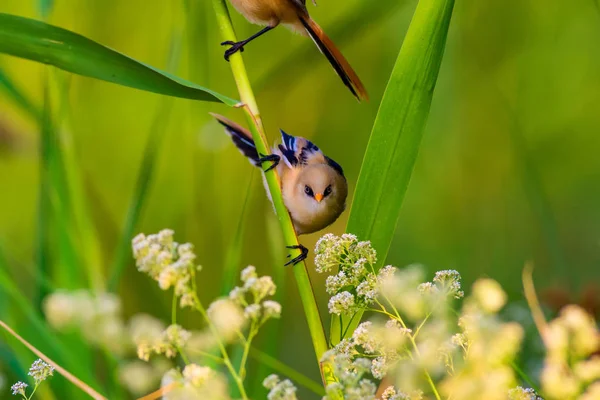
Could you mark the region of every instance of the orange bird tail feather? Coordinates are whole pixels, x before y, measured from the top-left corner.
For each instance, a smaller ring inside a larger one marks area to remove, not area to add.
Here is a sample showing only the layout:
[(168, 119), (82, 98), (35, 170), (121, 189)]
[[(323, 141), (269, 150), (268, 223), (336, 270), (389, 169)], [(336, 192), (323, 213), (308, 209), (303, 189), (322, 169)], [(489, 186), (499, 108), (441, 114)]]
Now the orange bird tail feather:
[(358, 100), (368, 100), (368, 94), (361, 81), (341, 52), (337, 48), (331, 39), (325, 33), (319, 25), (307, 15), (301, 16), (299, 16), (302, 24), (321, 52), (325, 55), (337, 74)]

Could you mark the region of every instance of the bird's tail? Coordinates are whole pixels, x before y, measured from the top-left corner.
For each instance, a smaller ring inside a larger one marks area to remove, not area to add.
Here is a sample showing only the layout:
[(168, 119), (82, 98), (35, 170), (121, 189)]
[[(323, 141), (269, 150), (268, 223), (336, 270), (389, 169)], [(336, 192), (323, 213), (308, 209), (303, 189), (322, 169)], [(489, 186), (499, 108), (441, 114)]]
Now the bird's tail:
[(319, 25), (307, 15), (301, 15), (300, 18), (302, 24), (319, 49), (326, 57), (340, 78), (358, 100), (368, 100), (368, 96), (367, 92), (359, 78), (348, 62), (329, 37), (325, 33)]
[(256, 166), (260, 166), (259, 156), (250, 132), (234, 122), (218, 114), (210, 113), (219, 123), (225, 127), (225, 131), (229, 134), (233, 142), (243, 155), (248, 158), (251, 163)]

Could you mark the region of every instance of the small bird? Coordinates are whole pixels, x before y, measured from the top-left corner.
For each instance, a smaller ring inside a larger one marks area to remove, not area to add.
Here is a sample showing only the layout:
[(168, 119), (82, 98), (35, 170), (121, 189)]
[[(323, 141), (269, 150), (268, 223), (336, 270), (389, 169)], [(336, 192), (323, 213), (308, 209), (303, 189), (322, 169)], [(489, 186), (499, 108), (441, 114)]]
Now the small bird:
[[(341, 214), (344, 210), (348, 191), (347, 182), (341, 166), (329, 157), (325, 156), (317, 146), (305, 138), (292, 136), (281, 130), (282, 143), (272, 149), (272, 155), (263, 155), (258, 153), (250, 132), (239, 125), (218, 114), (210, 113), (225, 129), (238, 149), (246, 156), (253, 165), (260, 167), (267, 162), (273, 162), (264, 172), (275, 168), (278, 172), (284, 203), (289, 212), (296, 231), (299, 235), (312, 233), (321, 230), (333, 223)], [(301, 249), (301, 254), (284, 265), (295, 264), (305, 259), (309, 253), (305, 246), (288, 246), (288, 248)]]
[(368, 100), (368, 95), (361, 81), (348, 62), (332, 41), (309, 15), (306, 5), (306, 0), (230, 0), (236, 10), (252, 23), (266, 26), (248, 39), (237, 42), (227, 41), (220, 44), (232, 46), (225, 53), (225, 58), (228, 62), (230, 56), (238, 51), (243, 51), (245, 45), (281, 24), (286, 25), (292, 30), (304, 35), (310, 36), (320, 50), (326, 57), (340, 78), (358, 100)]

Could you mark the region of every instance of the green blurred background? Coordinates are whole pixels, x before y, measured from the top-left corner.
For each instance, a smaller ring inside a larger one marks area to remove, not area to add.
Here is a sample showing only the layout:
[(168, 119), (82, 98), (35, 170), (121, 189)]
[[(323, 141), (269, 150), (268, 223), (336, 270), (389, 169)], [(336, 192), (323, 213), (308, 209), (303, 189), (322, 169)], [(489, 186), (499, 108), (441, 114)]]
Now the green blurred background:
[[(522, 299), (520, 271), (527, 260), (534, 261), (537, 287), (553, 290), (553, 295), (579, 302), (584, 291), (597, 297), (600, 286), (600, 53), (600, 8), (595, 0), (565, 2), (492, 0), (472, 2), (457, 2), (430, 118), (387, 262), (399, 266), (419, 262), (429, 270), (458, 269), (467, 284), (484, 274), (498, 280), (515, 300)], [(291, 271), (281, 267), (285, 253), (258, 175), (241, 156), (207, 112), (218, 112), (243, 123), (242, 112), (217, 104), (174, 99), (51, 70), (53, 117), (61, 120), (61, 134), (67, 135), (84, 183), (84, 193), (101, 250), (100, 265), (108, 278), (123, 228), (148, 137), (154, 131), (160, 137), (149, 192), (135, 232), (153, 233), (168, 226), (176, 231), (176, 240), (193, 242), (204, 269), (199, 278), (202, 298), (208, 301), (221, 293), (224, 265), (233, 262), (239, 267), (254, 264), (260, 273), (275, 275), (284, 294), (284, 317), (280, 326), (278, 358), (313, 377), (318, 376), (307, 328)], [(278, 128), (309, 138), (343, 166), (353, 190), (380, 100), (416, 3), (399, 0), (324, 0), (309, 10), (344, 52), (370, 91), (371, 101), (360, 105), (349, 95), (310, 40), (279, 28), (246, 47), (245, 59), (270, 140), (276, 140)], [(151, 65), (167, 70), (170, 58), (176, 74), (234, 98), (238, 97), (228, 64), (224, 60), (210, 0), (169, 1), (135, 0), (56, 0), (47, 21), (76, 32)], [(39, 269), (40, 126), (0, 89), (0, 247), (16, 286), (35, 303), (39, 295), (36, 280)], [(137, 272), (129, 257), (119, 288), (127, 315), (141, 311), (168, 319), (170, 297)], [(42, 108), (46, 66), (0, 55), (0, 67), (37, 107)], [(61, 253), (61, 222), (58, 218), (49, 225), (50, 244), (56, 247), (46, 269), (48, 289), (70, 280), (60, 278), (65, 257)], [(1, 0), (0, 12), (41, 18), (35, 1)], [(310, 271), (323, 316), (327, 318), (323, 278)], [(232, 11), (238, 37), (247, 37), (258, 29)], [(20, 321), (7, 297), (2, 297), (1, 317)], [(342, 233), (348, 213), (327, 231)], [(310, 249), (320, 233), (301, 238)], [(197, 325), (197, 316), (186, 315), (185, 325)], [(241, 228), (241, 251), (233, 244)], [(54, 205), (65, 199), (53, 198)]]

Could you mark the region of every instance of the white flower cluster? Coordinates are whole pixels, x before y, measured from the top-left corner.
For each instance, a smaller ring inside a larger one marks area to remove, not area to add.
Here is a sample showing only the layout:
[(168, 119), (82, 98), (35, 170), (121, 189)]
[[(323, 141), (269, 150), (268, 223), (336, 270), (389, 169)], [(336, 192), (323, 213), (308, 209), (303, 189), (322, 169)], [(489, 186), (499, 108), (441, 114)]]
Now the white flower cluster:
[(19, 381), (14, 384), (11, 387), (12, 394), (16, 396), (16, 395), (20, 395), (24, 398), (28, 398), (26, 396), (26, 389), (28, 386), (26, 383)]
[(31, 366), (29, 370), (28, 375), (32, 377), (37, 385), (49, 377), (53, 375), (54, 367), (50, 365), (41, 359), (37, 359)]
[(124, 354), (130, 343), (126, 334), (126, 328), (121, 315), (121, 302), (117, 295), (110, 293), (92, 293), (86, 290), (77, 290), (75, 291), (58, 291), (49, 295), (44, 299), (43, 308), (46, 318), (52, 327), (62, 332), (73, 330), (79, 330), (85, 339), (92, 344), (107, 349), (113, 353), (120, 355)]
[(272, 374), (263, 380), (263, 386), (269, 390), (267, 397), (268, 400), (297, 400), (296, 392), (298, 390), (290, 380), (286, 379), (282, 381), (276, 374)]
[(453, 270), (444, 270), (436, 272), (433, 283), (437, 285), (440, 290), (444, 292), (448, 295), (452, 296), (457, 299), (464, 297), (464, 293), (461, 289), (460, 281), (461, 277), (457, 271)]
[(317, 243), (315, 249), (315, 258), (316, 270), (321, 273), (328, 272), (334, 273), (326, 278), (326, 292), (332, 296), (329, 302), (329, 313), (334, 314), (350, 314), (365, 308), (374, 301), (378, 294), (378, 289), (382, 281), (388, 279), (394, 272), (396, 268), (389, 266), (385, 267), (376, 273), (374, 267), (377, 260), (376, 253), (369, 241), (359, 241), (355, 235), (345, 234), (339, 237), (332, 234), (325, 234)]
[(169, 370), (164, 376), (162, 380), (161, 387), (173, 386), (161, 397), (165, 400), (226, 400), (230, 398), (228, 392), (227, 381), (221, 374), (206, 366), (202, 366), (195, 364), (187, 364), (181, 373), (174, 369)]
[(41, 359), (37, 359), (37, 360), (33, 362), (29, 370), (28, 375), (34, 378), (35, 386), (31, 395), (27, 396), (26, 394), (27, 384), (21, 381), (17, 382), (11, 386), (11, 390), (13, 395), (19, 395), (27, 400), (31, 397), (38, 387), (40, 383), (47, 379), (48, 377), (53, 376), (54, 367), (47, 363)]
[(196, 258), (191, 243), (179, 244), (173, 241), (174, 231), (165, 229), (156, 234), (148, 235), (140, 234), (135, 237), (132, 242), (133, 253), (138, 270), (145, 273), (158, 282), (160, 288), (165, 291), (174, 286), (176, 296), (180, 297), (180, 305), (192, 307), (197, 301), (196, 294), (193, 288), (193, 282), (195, 271), (200, 270), (200, 266), (194, 263)]
[[(333, 361), (335, 373), (340, 382), (331, 384), (327, 388), (329, 398), (336, 398), (335, 393), (342, 393), (345, 399), (370, 399), (374, 398), (377, 386), (368, 378), (369, 374), (378, 380), (383, 378), (387, 372), (407, 351), (406, 345), (411, 334), (410, 330), (400, 326), (397, 320), (390, 320), (385, 324), (375, 324), (369, 321), (361, 323), (354, 332), (351, 338), (345, 339), (322, 357), (322, 361)], [(402, 398), (396, 393), (397, 397), (389, 397), (398, 399)]]
[(554, 400), (571, 398), (586, 399), (600, 399), (600, 356), (594, 354), (600, 350), (600, 332), (593, 318), (579, 306), (569, 305), (562, 309), (559, 316), (548, 324), (548, 330), (543, 336), (547, 351), (544, 365), (541, 375), (542, 390), (548, 400)]
[[(43, 306), (46, 318), (52, 327), (63, 332), (73, 330), (79, 331), (87, 342), (93, 345), (107, 350), (116, 355), (123, 357), (133, 356), (136, 350), (140, 358), (148, 360), (152, 352), (162, 353), (168, 356), (174, 355), (173, 341), (168, 341), (173, 335), (173, 327), (168, 336), (165, 324), (150, 315), (142, 314), (134, 315), (127, 325), (121, 315), (121, 301), (116, 295), (108, 293), (101, 293), (96, 295), (84, 290), (78, 290), (72, 292), (58, 291), (49, 295), (44, 301)], [(119, 369), (119, 377), (126, 388), (136, 395), (140, 395), (148, 392), (159, 382), (166, 369), (171, 368), (171, 363), (164, 360), (157, 360), (150, 364), (144, 363), (134, 360), (125, 361)], [(183, 333), (183, 339), (187, 338), (187, 334)]]
[(160, 354), (164, 355), (168, 358), (172, 358), (176, 356), (179, 350), (183, 348), (191, 336), (191, 333), (178, 325), (170, 325), (159, 335), (151, 337), (150, 335), (143, 338), (139, 338), (137, 343), (137, 353), (139, 358), (145, 361), (150, 359), (151, 354)]
[(355, 235), (349, 234), (338, 236), (326, 234), (315, 245), (315, 263), (317, 272), (333, 273), (326, 278), (326, 291), (331, 297), (328, 305), (330, 314), (352, 314), (361, 309), (365, 309), (375, 303), (380, 296), (405, 311), (407, 316), (413, 319), (422, 318), (439, 299), (445, 297), (461, 298), (465, 295), (461, 289), (459, 272), (452, 270), (438, 271), (432, 282), (423, 283), (423, 274), (421, 266), (410, 266), (400, 271), (392, 266), (385, 266), (376, 272), (375, 265), (377, 260), (376, 252), (368, 241), (359, 241)]
[(270, 276), (264, 276), (258, 277), (255, 266), (247, 266), (241, 273), (241, 279), (243, 286), (234, 288), (229, 295), (229, 299), (244, 310), (244, 316), (249, 320), (255, 322), (260, 326), (269, 319), (274, 318), (280, 318), (282, 307), (278, 302), (271, 300), (264, 300), (269, 296), (274, 296), (277, 287)]

